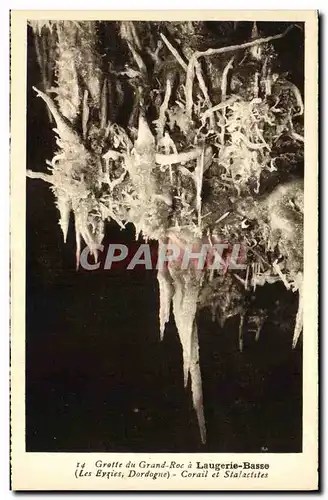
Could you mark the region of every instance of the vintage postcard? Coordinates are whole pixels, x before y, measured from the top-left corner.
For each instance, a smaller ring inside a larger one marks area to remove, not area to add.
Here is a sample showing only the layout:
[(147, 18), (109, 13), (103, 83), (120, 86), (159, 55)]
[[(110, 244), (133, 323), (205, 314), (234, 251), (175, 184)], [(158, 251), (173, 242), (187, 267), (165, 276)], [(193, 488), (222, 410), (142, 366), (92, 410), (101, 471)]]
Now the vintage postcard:
[(318, 490), (318, 17), (316, 11), (217, 11), (11, 11), (11, 461), (13, 490), (199, 490)]

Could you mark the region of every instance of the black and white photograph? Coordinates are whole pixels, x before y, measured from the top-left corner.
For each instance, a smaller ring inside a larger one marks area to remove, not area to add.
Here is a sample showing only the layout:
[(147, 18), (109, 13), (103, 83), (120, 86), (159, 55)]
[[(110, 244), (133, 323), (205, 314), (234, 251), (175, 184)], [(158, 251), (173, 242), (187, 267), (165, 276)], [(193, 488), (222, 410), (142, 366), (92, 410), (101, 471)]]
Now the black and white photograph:
[[(305, 21), (248, 19), (212, 20), (131, 20), (124, 20), (27, 18), (26, 27), (26, 127), (26, 204), (23, 197), (21, 210), (25, 212), (25, 452), (29, 454), (145, 454), (160, 463), (160, 454), (188, 454), (195, 468), (175, 473), (183, 478), (208, 476), (201, 454), (217, 454), (215, 461), (221, 463), (220, 454), (247, 454), (237, 472), (221, 472), (225, 478), (266, 478), (271, 471), (251, 472), (243, 469), (266, 469), (267, 455), (304, 453), (304, 355), (305, 335), (317, 336), (316, 324), (310, 332), (304, 326), (304, 202), (306, 167), (305, 118), (308, 104), (305, 91)], [(154, 478), (155, 471), (142, 462), (131, 477)]]

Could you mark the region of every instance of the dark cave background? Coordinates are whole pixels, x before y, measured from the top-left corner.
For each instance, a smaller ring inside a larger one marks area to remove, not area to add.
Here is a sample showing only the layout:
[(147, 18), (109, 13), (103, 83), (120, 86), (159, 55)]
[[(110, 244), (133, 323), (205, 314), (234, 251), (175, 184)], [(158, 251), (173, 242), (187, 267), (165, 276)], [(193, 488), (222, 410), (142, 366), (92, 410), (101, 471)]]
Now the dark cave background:
[[(163, 343), (159, 342), (158, 303), (156, 272), (139, 269), (129, 273), (122, 270), (88, 272), (75, 269), (75, 249), (74, 224), (71, 220), (67, 244), (63, 243), (53, 196), (47, 184), (40, 180), (27, 179), (26, 232), (26, 451), (34, 452), (302, 452), (302, 342), (292, 351), (291, 343), (298, 296), (286, 291), (282, 285), (258, 287), (256, 299), (259, 306), (269, 308), (270, 312), (258, 342), (246, 331), (244, 352), (238, 351), (238, 319), (228, 321), (223, 330), (203, 312), (199, 318), (200, 354), (208, 442), (202, 446), (190, 395), (183, 387), (181, 347), (173, 320), (168, 324)], [(32, 32), (28, 28), (27, 107), (27, 169), (45, 171), (45, 159), (50, 159), (56, 147), (45, 104), (35, 96), (31, 86), (40, 84), (40, 73), (36, 58)], [(288, 40), (279, 40), (276, 45), (282, 69), (289, 72), (291, 80), (301, 88), (303, 84), (303, 32), (295, 28), (288, 36)], [(104, 246), (110, 242), (135, 244), (132, 226), (121, 232), (116, 223), (108, 223)], [(266, 35), (283, 31), (285, 23), (257, 23)], [(241, 40), (247, 39), (252, 23), (240, 23), (239, 34)], [(215, 24), (207, 23), (212, 37), (217, 35)]]

